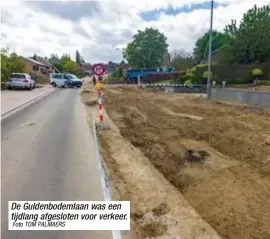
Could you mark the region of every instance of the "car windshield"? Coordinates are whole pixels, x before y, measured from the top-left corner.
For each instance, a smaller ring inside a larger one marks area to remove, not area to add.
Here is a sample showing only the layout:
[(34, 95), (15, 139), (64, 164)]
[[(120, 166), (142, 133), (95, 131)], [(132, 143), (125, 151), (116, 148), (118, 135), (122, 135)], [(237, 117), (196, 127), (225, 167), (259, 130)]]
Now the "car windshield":
[(68, 77), (72, 79), (79, 79), (74, 75), (72, 74), (68, 74)]

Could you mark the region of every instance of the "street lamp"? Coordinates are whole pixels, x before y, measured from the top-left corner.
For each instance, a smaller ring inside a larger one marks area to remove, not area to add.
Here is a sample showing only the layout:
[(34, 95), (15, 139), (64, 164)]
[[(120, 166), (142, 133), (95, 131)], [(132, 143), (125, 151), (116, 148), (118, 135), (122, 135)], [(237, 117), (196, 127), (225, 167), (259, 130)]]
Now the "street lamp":
[(208, 72), (207, 89), (207, 95), (208, 99), (210, 99), (210, 95), (211, 89), (210, 91), (211, 85), (211, 63), (212, 47), (212, 36), (213, 20), (213, 15), (214, 1), (212, 0), (211, 3), (211, 14), (210, 23), (209, 40), (209, 45), (208, 62)]

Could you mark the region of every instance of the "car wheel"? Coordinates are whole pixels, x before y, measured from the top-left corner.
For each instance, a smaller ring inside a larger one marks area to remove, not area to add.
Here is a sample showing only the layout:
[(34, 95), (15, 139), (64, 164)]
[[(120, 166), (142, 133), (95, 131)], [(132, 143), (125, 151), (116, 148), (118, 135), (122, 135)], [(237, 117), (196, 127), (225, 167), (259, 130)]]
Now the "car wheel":
[(30, 92), (32, 90), (32, 86), (31, 85), (28, 89)]
[(56, 87), (57, 86), (55, 82), (53, 82), (52, 85), (54, 87)]
[(9, 90), (10, 90), (14, 89), (11, 87), (6, 88)]
[(34, 82), (33, 89), (37, 88), (35, 86), (35, 84)]

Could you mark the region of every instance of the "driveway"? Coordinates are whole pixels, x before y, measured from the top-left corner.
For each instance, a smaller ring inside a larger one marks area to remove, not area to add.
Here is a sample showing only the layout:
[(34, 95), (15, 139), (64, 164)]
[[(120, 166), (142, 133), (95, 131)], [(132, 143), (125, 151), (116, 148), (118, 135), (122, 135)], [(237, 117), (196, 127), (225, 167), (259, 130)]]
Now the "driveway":
[[(1, 180), (2, 194), (2, 238), (9, 239), (72, 239), (77, 238), (106, 239), (112, 238), (112, 233), (109, 231), (8, 231), (7, 205), (9, 200), (60, 201), (65, 200), (74, 201), (78, 200), (83, 201), (100, 200), (104, 200), (99, 171), (98, 163), (93, 145), (93, 139), (86, 120), (86, 114), (84, 106), (80, 100), (79, 89), (59, 89), (47, 97), (2, 121), (2, 155), (1, 170), (2, 176)], [(11, 94), (19, 93), (21, 92), (11, 92)]]

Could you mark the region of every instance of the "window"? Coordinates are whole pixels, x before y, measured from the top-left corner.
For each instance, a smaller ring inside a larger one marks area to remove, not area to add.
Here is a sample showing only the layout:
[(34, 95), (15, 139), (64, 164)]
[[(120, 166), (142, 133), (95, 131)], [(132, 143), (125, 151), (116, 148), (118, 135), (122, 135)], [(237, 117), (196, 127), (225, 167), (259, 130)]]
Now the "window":
[(46, 74), (48, 72), (43, 68), (40, 69), (42, 74)]
[(68, 75), (64, 75), (64, 79), (68, 79), (67, 80), (69, 79)]
[(68, 77), (72, 79), (77, 79), (77, 77), (76, 76), (72, 74), (68, 74)]
[(58, 79), (62, 79), (62, 74), (52, 74), (52, 78)]
[(24, 79), (27, 77), (25, 75), (21, 74), (11, 74), (10, 78), (15, 78)]

